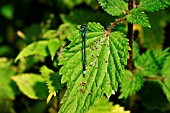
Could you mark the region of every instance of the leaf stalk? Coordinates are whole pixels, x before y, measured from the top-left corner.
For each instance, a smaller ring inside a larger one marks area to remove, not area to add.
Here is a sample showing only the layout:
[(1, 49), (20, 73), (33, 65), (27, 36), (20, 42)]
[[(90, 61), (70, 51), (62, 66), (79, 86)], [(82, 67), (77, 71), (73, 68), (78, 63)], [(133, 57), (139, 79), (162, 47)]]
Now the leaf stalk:
[(106, 36), (108, 36), (113, 28), (114, 28), (115, 25), (120, 23), (125, 20), (126, 20), (126, 17), (125, 17), (118, 19), (113, 23), (111, 25), (105, 33)]

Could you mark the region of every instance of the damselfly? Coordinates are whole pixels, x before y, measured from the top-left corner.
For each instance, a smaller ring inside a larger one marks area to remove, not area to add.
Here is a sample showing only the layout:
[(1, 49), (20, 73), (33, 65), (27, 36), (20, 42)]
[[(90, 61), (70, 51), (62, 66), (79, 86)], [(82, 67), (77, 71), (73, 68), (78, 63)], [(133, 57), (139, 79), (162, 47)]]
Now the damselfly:
[(80, 26), (80, 27), (82, 34), (83, 43), (82, 44), (83, 50), (82, 54), (83, 52), (82, 56), (83, 54), (83, 77), (85, 77), (86, 73), (86, 38), (87, 28), (87, 24), (84, 24)]

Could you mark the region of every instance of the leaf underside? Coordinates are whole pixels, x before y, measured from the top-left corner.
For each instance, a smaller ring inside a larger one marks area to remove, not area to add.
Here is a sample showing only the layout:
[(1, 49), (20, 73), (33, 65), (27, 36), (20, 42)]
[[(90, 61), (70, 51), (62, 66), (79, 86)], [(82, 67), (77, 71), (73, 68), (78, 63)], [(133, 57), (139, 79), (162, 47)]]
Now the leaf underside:
[(83, 70), (82, 63), (83, 63), (82, 58), (82, 40), (81, 36), (80, 31), (77, 31), (71, 39), (70, 45), (65, 48), (62, 54), (62, 57), (59, 64), (64, 66), (60, 70), (60, 74), (63, 74), (62, 79), (62, 83), (67, 82), (67, 86), (68, 88), (60, 104), (64, 103), (60, 109), (60, 113), (82, 113), (88, 110), (93, 104), (96, 99), (101, 97), (104, 93), (108, 96), (110, 96), (113, 90), (117, 90), (119, 78), (120, 78), (120, 72), (124, 69), (124, 65), (127, 65), (127, 60), (129, 56), (128, 51), (130, 49), (128, 45), (128, 39), (126, 39), (124, 34), (120, 32), (113, 32), (108, 36), (104, 35), (105, 30), (100, 24), (96, 23), (88, 23), (88, 30), (86, 40), (86, 52), (87, 54), (86, 75), (84, 78), (82, 75), (82, 68)]

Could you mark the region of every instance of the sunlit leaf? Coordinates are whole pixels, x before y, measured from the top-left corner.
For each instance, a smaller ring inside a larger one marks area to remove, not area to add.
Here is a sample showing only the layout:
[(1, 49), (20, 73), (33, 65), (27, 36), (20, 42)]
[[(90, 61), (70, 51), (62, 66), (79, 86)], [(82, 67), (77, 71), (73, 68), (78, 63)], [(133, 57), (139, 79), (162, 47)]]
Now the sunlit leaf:
[(62, 57), (60, 61), (60, 65), (63, 65), (61, 69), (60, 70), (60, 74), (63, 74), (62, 79), (62, 83), (67, 82), (67, 85), (68, 89), (65, 94), (61, 102), (62, 105), (60, 109), (60, 113), (64, 112), (65, 113), (76, 113), (83, 112), (87, 111), (97, 98), (99, 98), (105, 93), (109, 98), (110, 94), (111, 96), (112, 90), (117, 90), (118, 85), (117, 85), (120, 78), (120, 74), (124, 67), (127, 63), (127, 60), (129, 56), (128, 50), (130, 49), (128, 45), (128, 39), (124, 38), (125, 36), (126, 35), (120, 32), (113, 32), (108, 36), (104, 35), (105, 31), (103, 27), (98, 23), (89, 23), (88, 26), (88, 30), (86, 40), (87, 59), (86, 70), (86, 75), (84, 78), (82, 75), (82, 40), (81, 36), (80, 31), (76, 31), (74, 35), (71, 39), (71, 43), (64, 50), (62, 54)]
[(125, 112), (124, 107), (120, 107), (120, 105), (116, 104), (117, 105), (113, 105), (113, 103), (108, 101), (108, 99), (103, 97), (101, 100), (99, 100), (95, 101), (94, 106), (86, 113), (130, 113), (130, 111), (126, 111)]
[(22, 50), (18, 55), (15, 60), (15, 62), (18, 60), (31, 55), (37, 55), (44, 56), (44, 57), (50, 54), (49, 53), (47, 46), (48, 42), (49, 41), (37, 41), (39, 42), (34, 42), (29, 45)]
[(49, 92), (50, 94), (48, 95), (53, 94), (55, 97), (56, 93), (56, 91), (57, 93), (60, 88), (61, 90), (61, 76), (60, 76), (52, 70), (46, 67), (46, 66), (42, 66), (44, 67), (41, 67), (40, 71), (44, 78), (48, 87)]
[(34, 74), (23, 74), (16, 76), (15, 76), (11, 78), (15, 81), (19, 88), (21, 92), (30, 98), (35, 99), (46, 99), (48, 95), (48, 92), (47, 87), (45, 83), (45, 79), (40, 75)]
[(58, 37), (57, 36), (57, 30), (50, 30), (46, 31), (45, 34), (44, 32), (42, 37), (45, 38), (50, 39)]
[(12, 68), (11, 64), (12, 62), (7, 60), (6, 58), (0, 58), (0, 100), (3, 99), (7, 99), (14, 100), (15, 98), (15, 96), (18, 92), (17, 87), (13, 81), (11, 79), (12, 76), (14, 76), (15, 72)]

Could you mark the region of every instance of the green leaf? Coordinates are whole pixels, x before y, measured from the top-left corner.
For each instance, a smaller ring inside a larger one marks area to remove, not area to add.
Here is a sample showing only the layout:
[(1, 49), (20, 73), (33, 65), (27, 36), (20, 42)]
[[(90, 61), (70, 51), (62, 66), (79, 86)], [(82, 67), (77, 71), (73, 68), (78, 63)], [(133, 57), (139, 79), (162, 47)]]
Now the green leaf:
[(48, 87), (49, 92), (50, 94), (54, 94), (55, 96), (56, 93), (56, 91), (57, 93), (60, 88), (61, 90), (61, 76), (60, 76), (52, 70), (46, 67), (47, 66), (42, 66), (40, 70), (41, 73), (45, 79), (46, 83)]
[(120, 105), (117, 104), (112, 107), (112, 111), (109, 113), (130, 113), (129, 109), (128, 111), (126, 110), (127, 111), (123, 110), (126, 108), (120, 106)]
[(45, 33), (44, 32), (42, 37), (45, 38), (50, 39), (58, 37), (57, 36), (57, 30), (47, 30)]
[(11, 19), (9, 20), (13, 19), (14, 13), (14, 9), (12, 5), (4, 5), (3, 7), (2, 5), (0, 11), (2, 15), (8, 19)]
[(18, 92), (17, 87), (13, 81), (12, 82), (11, 77), (15, 75), (15, 71), (13, 70), (12, 65), (11, 67), (12, 62), (7, 60), (6, 58), (0, 58), (0, 100), (6, 99), (9, 100), (14, 100), (15, 98), (15, 96)]
[(131, 23), (138, 24), (144, 27), (149, 27), (150, 28), (151, 27), (149, 23), (147, 15), (146, 16), (145, 12), (141, 11), (143, 10), (139, 8), (135, 8), (131, 10), (130, 13), (131, 14), (126, 15), (126, 17), (127, 21)]
[(155, 11), (159, 11), (159, 9), (163, 9), (169, 6), (167, 5), (170, 5), (170, 1), (168, 0), (140, 0), (139, 6), (140, 4), (139, 8), (140, 7), (144, 10), (154, 12)]
[(44, 57), (40, 56), (29, 56), (31, 57), (27, 57), (23, 59), (20, 59), (20, 63), (19, 61), (18, 64), (17, 69), (18, 67), (17, 71), (18, 69), (18, 73), (22, 73), (29, 70), (33, 68), (36, 68), (34, 67), (38, 65), (35, 65), (39, 62), (43, 62), (44, 61)]
[(144, 53), (140, 56), (134, 61), (135, 66), (139, 72), (142, 76), (152, 76), (156, 77), (154, 76), (159, 75), (162, 68), (162, 66), (164, 62), (164, 61), (169, 54), (168, 50), (170, 49), (168, 48), (164, 50), (159, 49), (155, 50), (149, 50), (145, 53)]
[(48, 41), (48, 47), (51, 57), (52, 60), (54, 60), (54, 56), (56, 55), (57, 51), (61, 46), (61, 45), (65, 43), (56, 39), (52, 39)]
[(74, 34), (72, 34), (76, 29), (77, 27), (71, 23), (65, 23), (61, 24), (57, 30), (57, 35), (58, 35), (60, 40), (63, 40), (70, 39), (70, 37)]
[(108, 101), (108, 99), (104, 97), (100, 100), (95, 101), (94, 106), (86, 113), (130, 113), (130, 111), (126, 111), (125, 112), (124, 107), (119, 107), (121, 106), (117, 104), (113, 106), (113, 103)]
[(49, 53), (49, 52), (47, 48), (48, 41), (37, 41), (39, 42), (34, 42), (23, 49), (18, 55), (15, 60), (15, 62), (18, 60), (31, 55), (37, 55), (44, 56), (44, 57), (50, 54)]
[(128, 9), (128, 4), (122, 0), (98, 0), (99, 3), (105, 11), (109, 14), (113, 16), (117, 16), (125, 14)]
[(130, 72), (132, 71), (126, 70), (122, 73), (122, 79), (121, 83), (120, 87), (121, 85), (121, 91), (120, 89), (121, 93), (122, 94), (118, 97), (120, 98), (124, 98), (122, 97), (126, 98), (131, 95), (131, 94), (136, 92), (140, 89), (141, 89), (142, 84), (143, 86), (143, 79), (141, 75), (139, 74), (134, 74), (134, 75)]
[(16, 76), (15, 76), (11, 78), (15, 81), (19, 88), (21, 92), (27, 96), (32, 99), (46, 99), (48, 94), (48, 91), (45, 83), (45, 79), (41, 76), (37, 74), (23, 74)]
[(80, 31), (76, 31), (73, 38), (72, 36), (70, 45), (67, 46), (62, 53), (61, 59), (59, 64), (64, 66), (60, 69), (60, 74), (63, 74), (62, 79), (62, 83), (67, 82), (68, 89), (65, 94), (60, 104), (64, 103), (60, 109), (60, 113), (78, 113), (87, 111), (93, 104), (96, 99), (101, 97), (105, 93), (109, 97), (114, 89), (117, 89), (117, 83), (120, 77), (120, 72), (125, 68), (123, 67), (127, 64), (127, 60), (129, 56), (128, 50), (130, 49), (128, 45), (128, 39), (124, 38), (125, 34), (118, 32), (113, 32), (108, 36), (105, 35), (105, 31), (103, 27), (98, 23), (88, 23), (88, 30), (86, 40), (87, 61), (86, 68), (86, 75), (87, 76), (83, 77), (82, 72), (83, 67), (82, 66), (83, 61), (82, 60), (82, 39)]
[(163, 82), (161, 82), (162, 86), (164, 92), (167, 97), (167, 98), (170, 103), (170, 68), (169, 70), (170, 64), (170, 56), (168, 56), (164, 62), (162, 71), (161, 72), (164, 79), (163, 78)]

